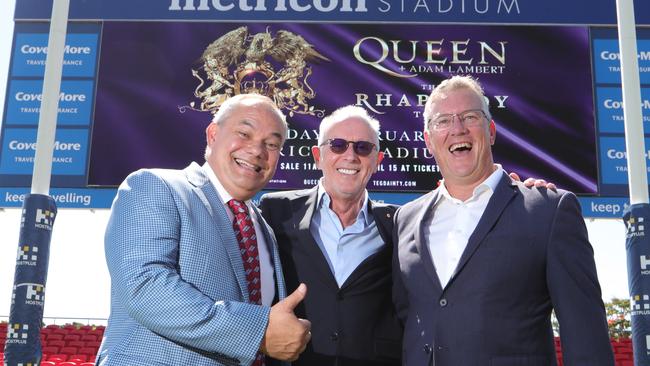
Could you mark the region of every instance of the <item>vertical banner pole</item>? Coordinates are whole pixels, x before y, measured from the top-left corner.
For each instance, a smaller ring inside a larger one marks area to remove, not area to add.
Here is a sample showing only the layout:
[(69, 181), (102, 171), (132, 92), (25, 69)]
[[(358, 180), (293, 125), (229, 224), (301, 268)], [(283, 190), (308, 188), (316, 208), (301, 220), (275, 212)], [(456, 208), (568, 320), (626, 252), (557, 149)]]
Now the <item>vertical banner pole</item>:
[(633, 0), (617, 0), (618, 31), (620, 52), (621, 77), (627, 158), (628, 178), (631, 204), (625, 212), (623, 218), (627, 228), (626, 241), (628, 284), (630, 293), (632, 333), (634, 354), (634, 365), (639, 366), (650, 366), (650, 278), (642, 274), (642, 270), (650, 269), (650, 239), (645, 234), (645, 227), (650, 221), (650, 207), (648, 203), (648, 193), (647, 170), (641, 103), (640, 82), (637, 55), (636, 28)]
[(57, 210), (55, 202), (49, 195), (59, 98), (69, 6), (69, 0), (54, 0), (52, 6), (52, 16), (49, 35), (39, 119), (31, 194), (26, 197), (23, 206), (10, 312), (7, 337), (4, 350), (4, 366), (15, 366), (38, 365), (42, 357), (40, 334), (43, 316), (45, 289), (49, 259), (49, 249), (53, 225)]

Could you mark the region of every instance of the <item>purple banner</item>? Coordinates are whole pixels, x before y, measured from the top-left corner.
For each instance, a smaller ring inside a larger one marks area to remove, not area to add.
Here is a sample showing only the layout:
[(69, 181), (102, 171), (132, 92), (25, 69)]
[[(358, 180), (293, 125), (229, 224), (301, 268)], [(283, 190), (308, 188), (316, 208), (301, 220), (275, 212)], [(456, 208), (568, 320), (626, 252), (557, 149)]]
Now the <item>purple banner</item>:
[[(335, 24), (247, 23), (246, 52), (231, 62), (241, 70), (253, 64), (264, 77), (282, 82), (274, 86), (299, 85), (299, 93), (286, 96), (290, 134), (270, 189), (289, 189), (311, 187), (321, 175), (313, 164), (309, 148), (316, 143), (320, 111), (327, 115), (342, 105), (356, 104), (367, 108), (382, 123), (381, 144), (386, 156), (379, 171), (367, 187), (374, 191), (427, 191), (435, 187), (440, 175), (422, 140), (423, 124), (421, 114), (426, 96), (438, 82), (452, 74), (469, 74), (478, 77), (490, 99), (491, 111), (497, 126), (495, 160), (524, 177), (542, 177), (576, 193), (591, 194), (597, 193), (595, 132), (588, 32), (587, 27), (513, 26), (475, 26)], [(154, 23), (109, 22), (103, 29), (88, 185), (117, 186), (129, 172), (145, 167), (183, 168), (190, 161), (202, 162), (205, 145), (204, 130), (211, 118), (211, 113), (192, 110), (213, 102), (220, 94), (207, 88), (220, 76), (205, 74), (201, 57), (207, 46), (243, 25), (222, 23)], [(262, 46), (264, 38), (279, 39), (283, 31), (304, 38), (321, 57), (304, 58), (305, 64), (297, 66), (273, 56), (273, 51)], [(246, 82), (247, 74), (227, 71), (222, 76), (236, 76), (236, 82)], [(195, 97), (195, 91), (213, 100)], [(288, 71), (300, 72), (287, 78)], [(249, 88), (256, 81), (247, 80)], [(191, 75), (196, 69), (199, 77)]]

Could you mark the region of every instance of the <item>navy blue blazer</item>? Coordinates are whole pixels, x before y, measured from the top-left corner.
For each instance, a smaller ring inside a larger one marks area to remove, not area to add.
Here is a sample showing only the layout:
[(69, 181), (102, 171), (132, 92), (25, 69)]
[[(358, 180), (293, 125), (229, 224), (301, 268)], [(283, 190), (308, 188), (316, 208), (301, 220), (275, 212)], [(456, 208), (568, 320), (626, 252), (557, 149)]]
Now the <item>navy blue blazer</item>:
[(442, 288), (434, 266), (424, 233), (436, 212), (432, 208), (438, 192), (434, 191), (400, 208), (395, 215), (394, 243), (397, 247), (394, 258), (394, 298), (399, 316), (405, 323), (403, 350), (404, 365), (471, 366), (477, 365), (510, 366), (541, 366), (556, 365), (551, 313), (554, 308), (559, 321), (564, 365), (613, 366), (614, 362), (607, 329), (606, 318), (591, 247), (577, 199), (572, 193), (561, 190), (527, 189), (504, 174), (500, 181), (467, 245), (456, 270), (446, 287)]
[(287, 291), (293, 291), (302, 281), (308, 285), (307, 298), (295, 308), (296, 315), (311, 320), (312, 338), (306, 349), (292, 365), (317, 366), (400, 366), (400, 350), (402, 330), (391, 301), (392, 221), (396, 207), (370, 201), (368, 209), (372, 214), (380, 234), (386, 244), (380, 251), (365, 259), (339, 288), (325, 257), (310, 232), (311, 221), (316, 208), (317, 187), (311, 189), (285, 192), (277, 192), (264, 195), (259, 203), (262, 213), (275, 232), (286, 282)]

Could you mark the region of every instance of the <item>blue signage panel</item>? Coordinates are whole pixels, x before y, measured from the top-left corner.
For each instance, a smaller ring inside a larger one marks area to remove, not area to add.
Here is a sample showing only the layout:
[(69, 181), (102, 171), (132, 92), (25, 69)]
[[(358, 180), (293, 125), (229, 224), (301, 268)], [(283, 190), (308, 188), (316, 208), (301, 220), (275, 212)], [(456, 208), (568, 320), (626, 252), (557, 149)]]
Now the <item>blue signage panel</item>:
[[(88, 148), (88, 129), (57, 129), (54, 147), (52, 175), (86, 175), (86, 160)], [(15, 175), (32, 174), (36, 145), (37, 129), (17, 129), (5, 128), (2, 148), (3, 152), (0, 162), (0, 174)]]
[[(600, 166), (601, 180), (602, 184), (615, 184), (628, 185), (627, 167), (627, 155), (624, 136), (618, 137), (599, 137), (600, 153)], [(650, 139), (646, 138), (645, 141), (645, 146), (650, 148)], [(646, 165), (648, 161), (648, 154), (646, 151)]]
[[(599, 127), (599, 132), (603, 133), (624, 133), (624, 118), (622, 96), (622, 91), (621, 87), (596, 87), (596, 98)], [(650, 131), (650, 88), (641, 88), (643, 122), (645, 131)]]
[[(50, 195), (54, 200), (58, 208), (110, 208), (113, 200), (117, 192), (117, 188), (51, 188)], [(26, 197), (30, 192), (30, 188), (0, 188), (0, 207), (22, 207), (24, 201)]]
[[(593, 56), (594, 62), (595, 80), (598, 84), (602, 83), (621, 84), (620, 61), (619, 63), (620, 56), (618, 40), (614, 39), (593, 39)], [(650, 84), (650, 40), (646, 39), (637, 39), (637, 55), (638, 59), (640, 80), (641, 84)]]
[[(33, 33), (21, 34), (16, 34), (11, 74), (12, 77), (29, 76), (43, 77), (47, 53), (48, 33)], [(94, 77), (96, 61), (98, 41), (98, 34), (67, 34), (66, 39), (64, 52), (63, 71), (62, 77)]]
[[(90, 80), (62, 80), (60, 89), (57, 124), (64, 125), (89, 126), (91, 114), (93, 102), (93, 90), (94, 82)], [(5, 124), (10, 125), (38, 125), (43, 84), (42, 80), (15, 80), (10, 81), (9, 92), (7, 96), (7, 110)]]
[(629, 199), (624, 197), (579, 197), (579, 201), (581, 205), (583, 217), (590, 218), (607, 218), (620, 219), (624, 211), (629, 205)]
[[(484, 23), (576, 24), (616, 24), (616, 13), (615, 2), (611, 0), (549, 0), (545, 1), (531, 0), (484, 0), (480, 1), (428, 0), (256, 0), (178, 0), (148, 1), (115, 0), (111, 1), (71, 1), (69, 19), (86, 20), (171, 20), (262, 21), (275, 20), (363, 22), (378, 22), (460, 23), (465, 22)], [(15, 20), (50, 19), (52, 0), (21, 0), (16, 3)], [(650, 24), (650, 1), (635, 1), (636, 24)]]

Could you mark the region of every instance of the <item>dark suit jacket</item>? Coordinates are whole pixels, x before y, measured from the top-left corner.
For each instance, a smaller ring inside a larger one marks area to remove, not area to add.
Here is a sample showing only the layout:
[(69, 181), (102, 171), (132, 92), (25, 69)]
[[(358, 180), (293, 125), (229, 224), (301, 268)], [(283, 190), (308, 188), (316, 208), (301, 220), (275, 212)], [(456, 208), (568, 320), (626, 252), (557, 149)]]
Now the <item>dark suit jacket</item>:
[(441, 288), (424, 233), (425, 226), (431, 223), (437, 190), (400, 208), (396, 213), (394, 239), (398, 249), (394, 266), (395, 298), (398, 314), (405, 322), (403, 354), (405, 365), (465, 366), (484, 365), (506, 366), (531, 365), (541, 366), (556, 365), (553, 335), (550, 316), (553, 307), (559, 319), (564, 365), (613, 366), (614, 362), (607, 330), (606, 319), (591, 246), (576, 197), (571, 192), (527, 189), (520, 183), (514, 183), (504, 173), (467, 245), (454, 274), (445, 288)]
[(349, 365), (360, 366), (399, 365), (400, 350), (402, 329), (396, 317), (391, 299), (392, 221), (395, 207), (371, 202), (369, 207), (382, 237), (386, 243), (385, 247), (361, 263), (346, 281), (340, 289), (328, 265), (325, 257), (309, 230), (311, 220), (316, 208), (317, 187), (307, 190), (273, 193), (264, 195), (259, 203), (262, 213), (276, 235), (288, 293), (296, 289), (300, 282), (306, 283), (308, 290), (306, 299), (296, 308), (296, 314), (312, 322), (312, 339), (307, 348), (294, 365), (317, 366)]

